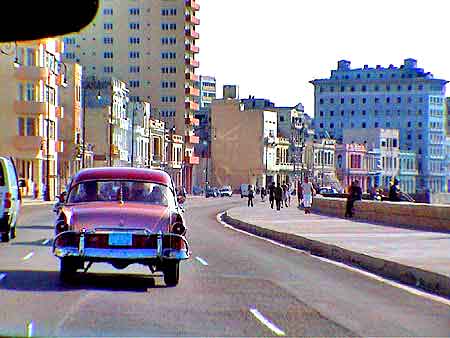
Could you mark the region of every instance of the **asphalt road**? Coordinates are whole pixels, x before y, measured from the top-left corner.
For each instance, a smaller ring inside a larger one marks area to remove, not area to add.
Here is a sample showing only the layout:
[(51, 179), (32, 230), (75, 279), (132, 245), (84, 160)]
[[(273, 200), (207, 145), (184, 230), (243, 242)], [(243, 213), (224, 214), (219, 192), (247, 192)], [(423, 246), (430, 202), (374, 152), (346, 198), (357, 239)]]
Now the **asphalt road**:
[(227, 228), (216, 221), (216, 213), (245, 202), (239, 197), (215, 199), (193, 198), (187, 202), (188, 237), (193, 253), (192, 258), (180, 265), (180, 284), (174, 288), (166, 288), (161, 277), (152, 277), (147, 268), (135, 266), (120, 271), (103, 264), (94, 265), (88, 273), (78, 275), (75, 285), (60, 284), (58, 274), (58, 260), (52, 256), (50, 242), (53, 234), (52, 223), (53, 216), (49, 206), (27, 206), (24, 211), (16, 240), (0, 245), (0, 335), (73, 336), (242, 336), (262, 337), (280, 335), (293, 336), (450, 336), (450, 307), (445, 304), (412, 294), (400, 289), (296, 251), (290, 250)]

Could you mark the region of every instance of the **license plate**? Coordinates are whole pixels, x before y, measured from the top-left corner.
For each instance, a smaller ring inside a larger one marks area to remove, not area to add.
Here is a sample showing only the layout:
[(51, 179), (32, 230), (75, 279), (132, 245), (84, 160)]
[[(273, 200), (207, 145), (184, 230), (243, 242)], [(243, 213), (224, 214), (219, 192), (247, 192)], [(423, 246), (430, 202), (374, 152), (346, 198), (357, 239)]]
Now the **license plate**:
[(108, 239), (108, 244), (111, 246), (131, 246), (132, 244), (132, 234), (130, 233), (110, 233)]

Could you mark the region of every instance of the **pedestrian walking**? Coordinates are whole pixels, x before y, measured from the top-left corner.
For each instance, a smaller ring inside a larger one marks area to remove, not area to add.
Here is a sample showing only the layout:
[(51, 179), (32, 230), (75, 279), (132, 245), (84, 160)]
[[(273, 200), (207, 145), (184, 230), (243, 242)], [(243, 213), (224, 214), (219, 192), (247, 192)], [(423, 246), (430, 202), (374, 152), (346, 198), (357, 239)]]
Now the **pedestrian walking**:
[(297, 184), (297, 192), (298, 202), (298, 206), (299, 208), (302, 207), (303, 201), (303, 197), (302, 182), (300, 179)]
[(249, 185), (248, 196), (248, 207), (250, 207), (250, 204), (252, 208), (253, 206), (254, 191), (252, 185)]
[(309, 214), (310, 213), (310, 209), (312, 205), (313, 199), (313, 195), (315, 195), (315, 190), (311, 182), (310, 183), (308, 177), (305, 177), (303, 182), (301, 186), (303, 201), (304, 210), (305, 214)]
[(265, 187), (261, 187), (261, 201), (264, 202), (265, 202), (266, 191)]
[(347, 199), (345, 217), (347, 217), (351, 218), (353, 215), (353, 210), (354, 202), (362, 199), (362, 190), (359, 186), (359, 181), (355, 180), (350, 187)]
[(280, 184), (281, 183), (278, 183), (276, 188), (275, 189), (275, 197), (276, 207), (277, 211), (279, 211), (281, 207), (283, 195), (283, 190)]
[(269, 192), (269, 198), (270, 206), (273, 210), (274, 207), (275, 193), (275, 187), (276, 189), (274, 182), (272, 182), (269, 186), (268, 188)]
[(282, 195), (282, 207), (286, 207), (288, 206), (287, 203), (287, 193), (288, 187), (287, 185), (285, 180), (281, 186), (283, 192)]

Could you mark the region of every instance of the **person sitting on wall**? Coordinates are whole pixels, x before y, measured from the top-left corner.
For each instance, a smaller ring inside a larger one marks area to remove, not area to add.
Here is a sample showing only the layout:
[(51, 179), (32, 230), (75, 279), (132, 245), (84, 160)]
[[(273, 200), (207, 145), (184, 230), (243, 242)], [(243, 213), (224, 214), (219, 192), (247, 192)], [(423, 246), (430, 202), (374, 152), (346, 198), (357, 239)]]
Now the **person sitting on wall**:
[(346, 209), (345, 216), (351, 218), (353, 215), (353, 210), (354, 202), (362, 199), (362, 190), (359, 186), (359, 181), (355, 180), (350, 187), (347, 199)]

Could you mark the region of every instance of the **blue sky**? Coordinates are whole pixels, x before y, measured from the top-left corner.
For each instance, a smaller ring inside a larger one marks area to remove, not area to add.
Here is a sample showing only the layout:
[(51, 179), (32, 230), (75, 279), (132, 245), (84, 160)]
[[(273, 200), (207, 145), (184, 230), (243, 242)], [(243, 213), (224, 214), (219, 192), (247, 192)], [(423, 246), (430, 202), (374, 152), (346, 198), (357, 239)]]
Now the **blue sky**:
[(338, 59), (351, 60), (353, 69), (368, 64), (371, 68), (379, 64), (386, 67), (390, 65), (400, 66), (407, 57), (416, 58), (418, 66), (432, 73), (437, 78), (450, 79), (450, 60), (446, 38), (450, 29), (450, 0), (409, 1), (405, 0), (228, 0), (198, 0), (201, 7), (198, 16), (202, 22), (198, 28), (200, 35), (199, 74), (216, 76), (218, 84), (218, 97), (222, 97), (222, 84), (238, 84), (241, 97), (253, 96), (268, 98), (280, 106), (292, 106), (299, 102), (304, 104), (306, 112), (313, 116), (313, 86), (307, 81), (330, 76), (330, 70), (336, 68)]

